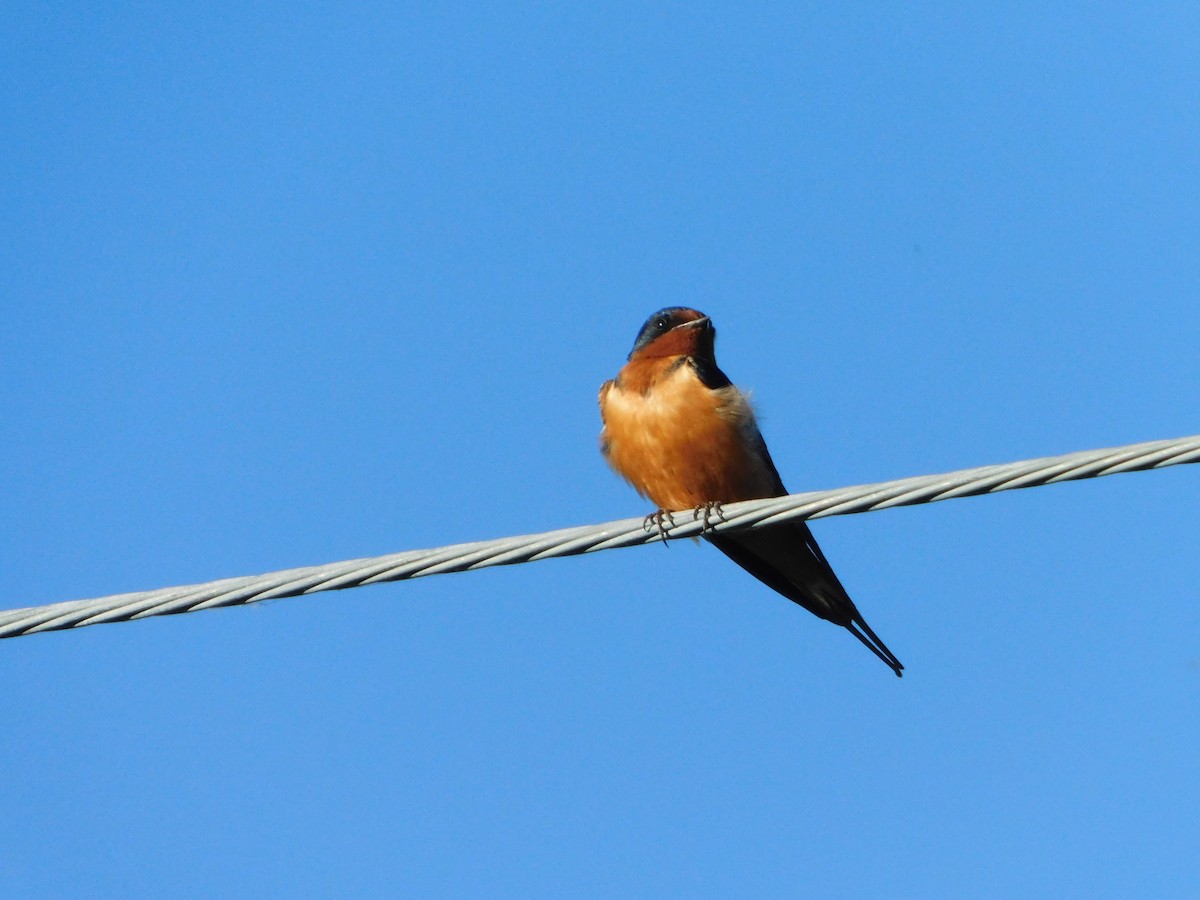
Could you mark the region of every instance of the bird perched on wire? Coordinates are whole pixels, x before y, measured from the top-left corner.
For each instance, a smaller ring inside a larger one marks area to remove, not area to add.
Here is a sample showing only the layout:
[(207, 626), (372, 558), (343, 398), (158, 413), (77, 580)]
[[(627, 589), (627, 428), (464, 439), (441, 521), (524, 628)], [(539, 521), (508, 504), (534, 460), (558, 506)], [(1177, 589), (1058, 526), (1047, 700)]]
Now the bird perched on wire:
[[(692, 308), (669, 307), (652, 314), (639, 331), (628, 360), (615, 378), (602, 384), (598, 397), (603, 425), (600, 441), (602, 453), (614, 470), (660, 509), (650, 517), (661, 526), (669, 511), (694, 510), (707, 516), (722, 503), (781, 496), (787, 493), (761, 435), (749, 401), (719, 368), (714, 357), (715, 328), (708, 317)], [(707, 533), (706, 539), (760, 581), (817, 616), (844, 627), (901, 677), (903, 665), (869, 627), (831, 568), (805, 522), (797, 521), (729, 534)]]

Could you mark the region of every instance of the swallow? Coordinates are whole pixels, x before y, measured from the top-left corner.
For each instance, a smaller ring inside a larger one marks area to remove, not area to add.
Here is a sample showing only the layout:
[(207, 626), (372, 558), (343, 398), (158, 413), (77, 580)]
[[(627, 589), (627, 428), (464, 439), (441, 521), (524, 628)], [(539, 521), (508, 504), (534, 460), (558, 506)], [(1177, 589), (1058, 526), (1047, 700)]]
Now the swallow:
[[(652, 314), (640, 329), (626, 363), (615, 378), (602, 384), (598, 398), (603, 426), (600, 437), (601, 452), (613, 469), (659, 509), (650, 518), (662, 523), (670, 511), (694, 510), (706, 515), (724, 503), (781, 496), (787, 493), (761, 434), (749, 400), (718, 367), (715, 356), (716, 331), (709, 317), (691, 308), (669, 307)], [(728, 534), (706, 534), (704, 538), (761, 582), (815, 615), (844, 627), (901, 677), (904, 666), (872, 630), (847, 594), (804, 520)]]

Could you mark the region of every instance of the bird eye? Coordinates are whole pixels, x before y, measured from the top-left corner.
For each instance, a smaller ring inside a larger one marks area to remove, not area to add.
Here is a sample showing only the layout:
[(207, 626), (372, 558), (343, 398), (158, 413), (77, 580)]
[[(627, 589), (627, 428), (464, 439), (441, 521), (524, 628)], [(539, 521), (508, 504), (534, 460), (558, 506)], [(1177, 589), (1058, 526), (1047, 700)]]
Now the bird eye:
[(664, 331), (668, 330), (668, 320), (664, 317), (660, 317), (655, 320), (654, 326), (657, 331)]

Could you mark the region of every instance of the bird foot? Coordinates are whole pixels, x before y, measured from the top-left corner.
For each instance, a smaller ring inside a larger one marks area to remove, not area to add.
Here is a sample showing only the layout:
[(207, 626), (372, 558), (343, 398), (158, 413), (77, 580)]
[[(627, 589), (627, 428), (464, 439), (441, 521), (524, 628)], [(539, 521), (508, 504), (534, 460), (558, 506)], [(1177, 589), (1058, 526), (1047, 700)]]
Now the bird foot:
[(722, 523), (726, 521), (721, 501), (711, 501), (693, 509), (693, 521), (702, 520), (702, 532), (711, 529), (713, 519)]
[(668, 536), (668, 530), (676, 525), (670, 511), (659, 509), (645, 517), (642, 528), (647, 532), (656, 531), (658, 535), (663, 541), (665, 547)]

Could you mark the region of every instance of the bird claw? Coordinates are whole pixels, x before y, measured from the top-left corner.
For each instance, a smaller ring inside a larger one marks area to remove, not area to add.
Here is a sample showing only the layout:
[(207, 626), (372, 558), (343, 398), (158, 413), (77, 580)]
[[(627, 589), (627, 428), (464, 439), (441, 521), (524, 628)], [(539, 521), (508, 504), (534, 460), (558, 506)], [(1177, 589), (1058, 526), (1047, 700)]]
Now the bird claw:
[(712, 526), (712, 519), (714, 518), (723, 524), (726, 520), (721, 501), (711, 501), (693, 509), (693, 521), (702, 520), (702, 532), (710, 530)]
[(668, 536), (668, 530), (676, 525), (670, 511), (659, 509), (645, 517), (642, 528), (648, 533), (655, 531), (663, 541), (665, 547)]

